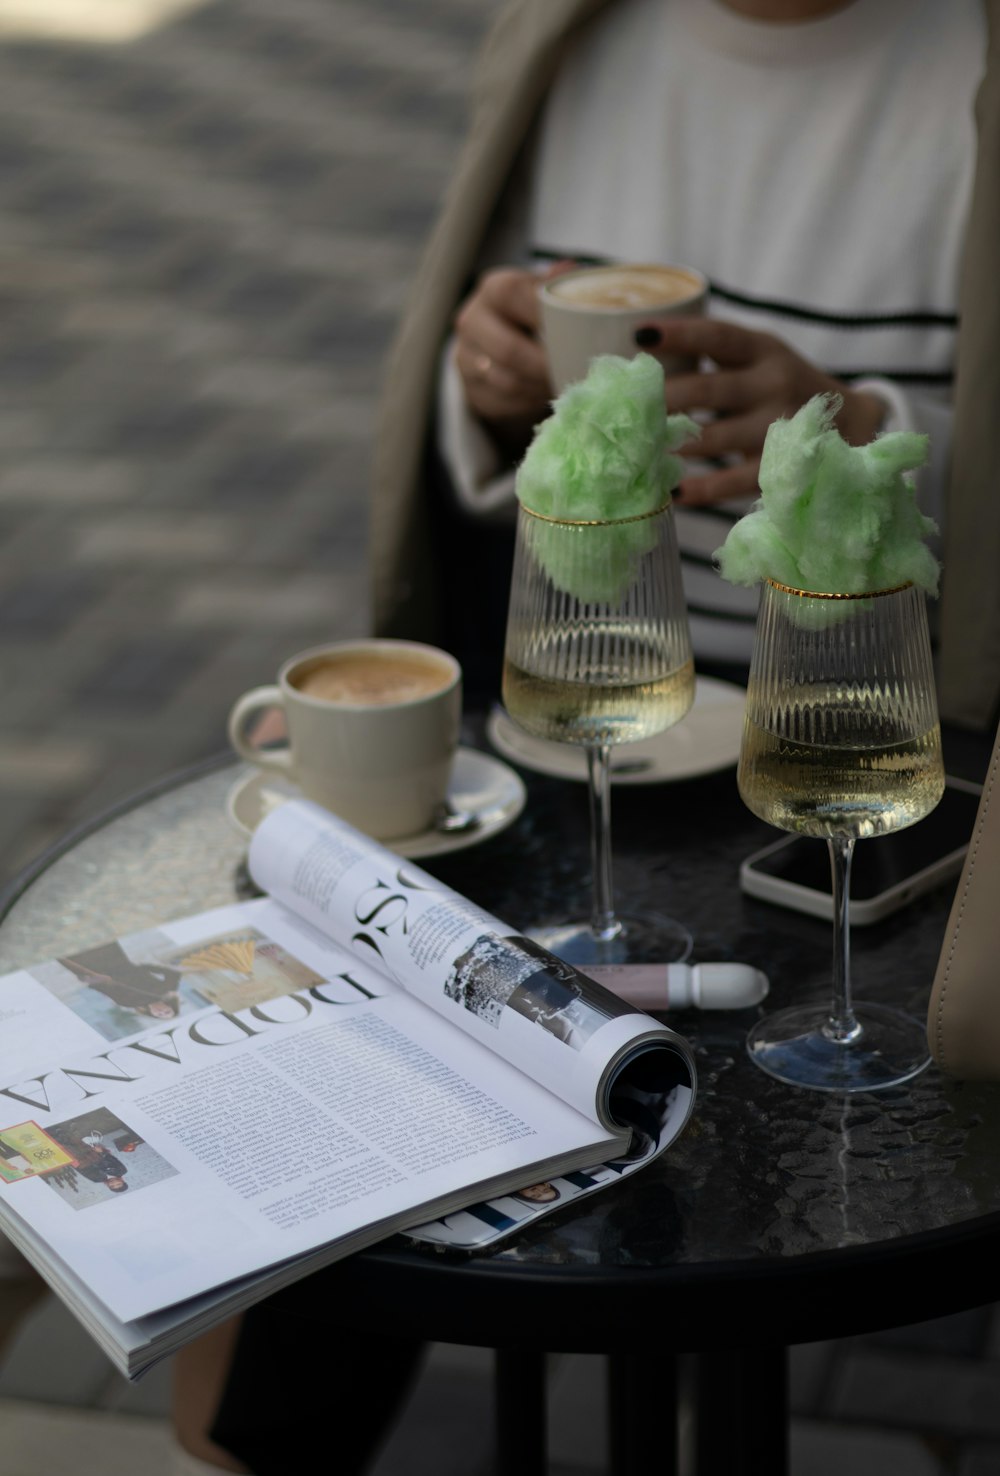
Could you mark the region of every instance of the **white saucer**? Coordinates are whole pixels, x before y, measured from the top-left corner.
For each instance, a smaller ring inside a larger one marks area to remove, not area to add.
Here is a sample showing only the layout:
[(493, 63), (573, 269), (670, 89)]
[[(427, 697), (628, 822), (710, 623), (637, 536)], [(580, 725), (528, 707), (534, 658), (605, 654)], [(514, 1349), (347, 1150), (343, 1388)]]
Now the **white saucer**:
[[(438, 856), (479, 844), (508, 827), (522, 811), (526, 797), (524, 785), (519, 776), (493, 756), (463, 747), (457, 750), (447, 798), (454, 809), (484, 815), (482, 822), (468, 831), (448, 833), (432, 830), (419, 835), (385, 842), (389, 849), (410, 859)], [(252, 769), (232, 786), (227, 797), (226, 814), (238, 832), (249, 838), (268, 813), (291, 798), (302, 798), (302, 792), (293, 782), (281, 775)]]
[[(622, 745), (612, 750), (611, 767), (613, 784), (637, 785), (680, 780), (701, 776), (735, 764), (739, 756), (746, 692), (741, 686), (708, 677), (697, 677), (695, 701), (686, 717), (673, 727), (649, 739)], [(534, 737), (518, 727), (503, 709), (497, 709), (490, 716), (486, 730), (492, 745), (512, 763), (548, 775), (585, 781), (587, 774), (584, 748)]]

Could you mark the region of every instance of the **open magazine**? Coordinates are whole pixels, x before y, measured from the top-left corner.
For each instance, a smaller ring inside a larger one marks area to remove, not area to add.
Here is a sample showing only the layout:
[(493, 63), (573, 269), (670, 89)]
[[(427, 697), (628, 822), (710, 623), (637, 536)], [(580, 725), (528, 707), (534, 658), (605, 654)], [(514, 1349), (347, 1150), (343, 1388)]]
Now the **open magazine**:
[(315, 1269), (403, 1229), (437, 1244), (480, 1246), (581, 1193), (594, 1191), (667, 1148), (690, 1116), (696, 1087), (693, 1059), (683, 1039), (541, 949), (430, 876), (309, 802), (291, 802), (274, 811), (255, 832), (247, 864), (264, 897), (173, 922), (8, 975), (0, 983), (0, 1225), (90, 1331), (118, 1368), (131, 1377), (224, 1318)]

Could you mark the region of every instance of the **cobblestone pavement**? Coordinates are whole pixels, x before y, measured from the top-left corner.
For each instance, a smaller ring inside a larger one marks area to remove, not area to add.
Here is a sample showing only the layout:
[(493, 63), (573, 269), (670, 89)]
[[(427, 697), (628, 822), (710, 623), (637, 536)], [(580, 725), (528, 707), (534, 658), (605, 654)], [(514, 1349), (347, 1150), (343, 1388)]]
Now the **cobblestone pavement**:
[[(165, 9), (178, 15), (123, 45), (14, 32), (4, 15), (32, 10), (0, 0), (0, 660), (5, 696), (0, 742), (0, 878), (7, 876), (69, 825), (168, 769), (225, 747), (224, 716), (241, 690), (272, 677), (282, 657), (313, 642), (362, 632), (368, 623), (364, 565), (366, 473), (379, 364), (462, 132), (467, 62), (495, 0), (186, 0), (116, 0), (115, 10), (139, 19)], [(84, 36), (100, 23), (103, 0), (52, 0)]]
[[(365, 485), (379, 363), (461, 135), (468, 60), (497, 0), (115, 0), (0, 0), (0, 663), (5, 697), (0, 738), (0, 881), (69, 826), (167, 770), (225, 747), (224, 718), (233, 699), (301, 646), (365, 629)], [(939, 1323), (794, 1352), (794, 1476), (983, 1476), (1000, 1471), (1000, 1343), (995, 1312), (988, 1309)], [(162, 1434), (139, 1460), (133, 1418), (163, 1415), (166, 1387), (159, 1375), (128, 1390), (59, 1308), (52, 1305), (24, 1333), (0, 1383), (8, 1434), (0, 1444), (0, 1475), (78, 1469), (87, 1449), (103, 1474), (163, 1467)], [(489, 1424), (486, 1372), (455, 1400), (456, 1367), (472, 1379), (465, 1354), (427, 1384), (379, 1468), (380, 1476), (467, 1476)], [(558, 1384), (565, 1413), (558, 1470), (600, 1470), (596, 1377), (575, 1369)], [(37, 1417), (38, 1398), (64, 1406), (55, 1419)], [(127, 1423), (98, 1433), (96, 1412)], [(441, 1421), (459, 1421), (447, 1443), (442, 1456)]]

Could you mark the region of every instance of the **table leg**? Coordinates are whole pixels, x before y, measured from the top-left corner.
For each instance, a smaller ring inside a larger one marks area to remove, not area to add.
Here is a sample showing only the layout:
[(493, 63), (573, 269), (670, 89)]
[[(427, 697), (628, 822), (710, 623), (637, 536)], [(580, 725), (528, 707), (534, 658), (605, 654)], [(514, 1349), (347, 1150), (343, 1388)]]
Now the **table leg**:
[(520, 1476), (544, 1476), (547, 1468), (546, 1389), (546, 1356), (543, 1352), (496, 1349), (494, 1369), (496, 1432), (496, 1476), (510, 1476), (513, 1471)]
[(786, 1347), (772, 1347), (704, 1353), (698, 1356), (697, 1420), (697, 1476), (758, 1476), (763, 1471), (769, 1476), (788, 1476), (788, 1355)]
[(609, 1476), (676, 1476), (678, 1444), (676, 1359), (668, 1355), (610, 1354), (607, 1361), (608, 1383)]

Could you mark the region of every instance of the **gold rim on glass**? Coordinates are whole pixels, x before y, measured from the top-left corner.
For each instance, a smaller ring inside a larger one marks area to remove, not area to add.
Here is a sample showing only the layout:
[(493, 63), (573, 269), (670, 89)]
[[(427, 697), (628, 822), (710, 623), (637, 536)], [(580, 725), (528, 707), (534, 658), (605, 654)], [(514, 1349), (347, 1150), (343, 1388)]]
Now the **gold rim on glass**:
[(551, 524), (568, 527), (612, 527), (641, 522), (657, 516), (671, 507), (673, 503), (669, 500), (659, 507), (648, 512), (615, 519), (575, 520), (555, 517), (538, 512), (523, 503), (519, 504), (520, 509), (529, 517)]
[(866, 600), (901, 592), (912, 587), (912, 580), (896, 586), (872, 591), (853, 593), (840, 593), (811, 591), (787, 585), (773, 578), (767, 578), (765, 582), (781, 592), (800, 598), (835, 601), (846, 600)]

